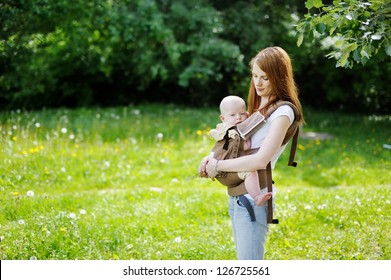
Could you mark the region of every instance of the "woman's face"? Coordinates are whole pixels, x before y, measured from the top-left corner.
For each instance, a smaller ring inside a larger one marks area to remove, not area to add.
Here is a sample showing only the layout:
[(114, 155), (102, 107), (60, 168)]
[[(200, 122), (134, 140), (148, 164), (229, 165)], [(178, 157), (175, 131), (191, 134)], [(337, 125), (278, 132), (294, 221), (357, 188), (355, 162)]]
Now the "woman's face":
[(264, 71), (260, 69), (256, 62), (255, 64), (254, 62), (252, 69), (252, 77), (256, 90), (258, 96), (264, 97), (268, 97), (270, 94), (272, 90), (272, 88), (269, 80), (268, 77)]

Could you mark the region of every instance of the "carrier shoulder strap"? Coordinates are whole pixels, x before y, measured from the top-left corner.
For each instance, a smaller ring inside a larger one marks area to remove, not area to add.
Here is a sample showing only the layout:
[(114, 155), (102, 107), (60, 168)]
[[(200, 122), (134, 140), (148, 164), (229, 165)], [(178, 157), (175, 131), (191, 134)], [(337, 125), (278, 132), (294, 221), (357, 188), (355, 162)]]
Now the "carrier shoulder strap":
[[(289, 127), (287, 132), (283, 141), (283, 145), (287, 143), (291, 138), (292, 140), (288, 165), (289, 166), (297, 167), (297, 162), (294, 161), (297, 145), (299, 133), (299, 125), (300, 117), (298, 109), (291, 103), (287, 101), (278, 101), (276, 105), (268, 109), (266, 113), (266, 118), (270, 117), (271, 114), (279, 107), (284, 105), (288, 105), (293, 109), (294, 113), (294, 120), (290, 127)], [(267, 201), (267, 224), (278, 224), (279, 220), (273, 218), (273, 196)], [(272, 176), (271, 163), (269, 162), (266, 168), (266, 183), (268, 192), (273, 192), (273, 183)]]
[(288, 166), (296, 167), (298, 163), (294, 161), (294, 159), (297, 147), (299, 133), (300, 127), (300, 115), (298, 110), (295, 105), (288, 101), (277, 101), (275, 105), (271, 106), (266, 112), (265, 117), (266, 119), (270, 117), (275, 111), (275, 110), (281, 106), (286, 105), (290, 106), (292, 109), (294, 113), (294, 120), (290, 127), (288, 128), (287, 132), (283, 141), (283, 145), (287, 143), (292, 139), (292, 140), (289, 159), (288, 164)]

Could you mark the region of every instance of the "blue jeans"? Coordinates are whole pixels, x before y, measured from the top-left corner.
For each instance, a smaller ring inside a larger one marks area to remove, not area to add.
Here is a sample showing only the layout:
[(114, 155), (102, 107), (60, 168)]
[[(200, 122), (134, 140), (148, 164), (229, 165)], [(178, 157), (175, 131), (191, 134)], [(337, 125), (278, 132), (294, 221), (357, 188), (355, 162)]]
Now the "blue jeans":
[(256, 221), (252, 222), (247, 210), (237, 197), (229, 196), (229, 215), (231, 219), (234, 240), (236, 247), (237, 258), (240, 260), (263, 260), (266, 240), (266, 236), (268, 231), (267, 216), (267, 204), (256, 206), (254, 200), (248, 195), (246, 195), (254, 209)]

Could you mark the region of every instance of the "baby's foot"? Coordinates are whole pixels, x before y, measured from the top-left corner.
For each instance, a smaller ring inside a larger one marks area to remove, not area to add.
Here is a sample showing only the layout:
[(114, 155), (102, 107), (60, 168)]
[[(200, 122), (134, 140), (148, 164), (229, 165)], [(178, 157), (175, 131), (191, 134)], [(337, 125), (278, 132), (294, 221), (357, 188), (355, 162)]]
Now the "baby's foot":
[(256, 196), (255, 199), (256, 205), (259, 206), (261, 205), (272, 197), (272, 192), (268, 192), (270, 193), (266, 193), (264, 194), (262, 193)]

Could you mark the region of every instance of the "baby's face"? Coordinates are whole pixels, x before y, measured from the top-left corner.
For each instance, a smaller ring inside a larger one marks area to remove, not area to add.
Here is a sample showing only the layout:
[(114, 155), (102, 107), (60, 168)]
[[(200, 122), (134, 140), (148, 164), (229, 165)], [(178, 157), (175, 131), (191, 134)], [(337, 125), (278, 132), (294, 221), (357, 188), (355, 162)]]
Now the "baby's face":
[(235, 125), (245, 120), (248, 116), (248, 112), (246, 111), (246, 107), (240, 104), (229, 104), (229, 105), (222, 108), (222, 112), (221, 113), (220, 118), (223, 122), (231, 125)]

